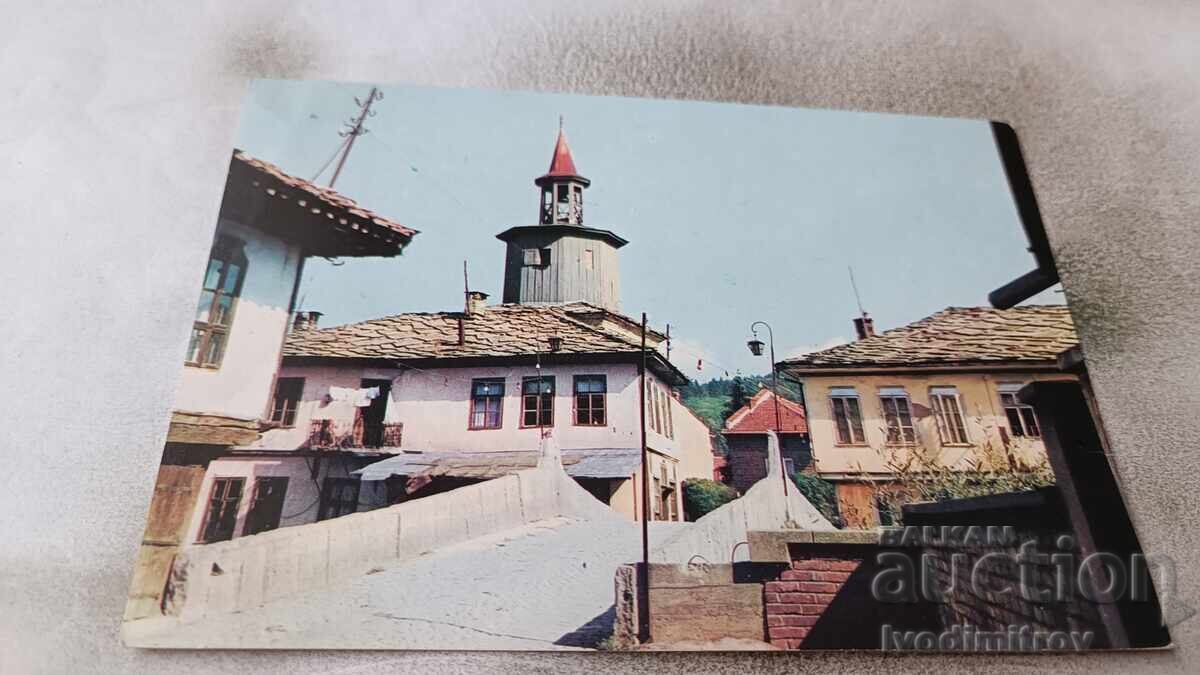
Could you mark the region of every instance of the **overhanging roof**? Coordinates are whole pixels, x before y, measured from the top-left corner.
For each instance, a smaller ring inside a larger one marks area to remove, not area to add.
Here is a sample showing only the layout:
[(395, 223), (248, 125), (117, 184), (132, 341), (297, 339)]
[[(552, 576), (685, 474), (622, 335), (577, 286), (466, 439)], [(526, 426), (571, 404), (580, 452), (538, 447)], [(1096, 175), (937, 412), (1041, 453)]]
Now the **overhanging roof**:
[(338, 257), (394, 256), (400, 254), (418, 232), (372, 211), (334, 190), (288, 174), (273, 164), (236, 150), (232, 156), (221, 211), (223, 215), (288, 241), (300, 243), (307, 255)]
[(609, 230), (585, 227), (580, 225), (560, 224), (549, 224), (545, 225), (518, 226), (510, 228), (496, 235), (497, 239), (508, 242), (517, 237), (530, 234), (535, 234), (553, 237), (572, 236), (597, 239), (607, 242), (615, 248), (623, 247), (628, 241)]

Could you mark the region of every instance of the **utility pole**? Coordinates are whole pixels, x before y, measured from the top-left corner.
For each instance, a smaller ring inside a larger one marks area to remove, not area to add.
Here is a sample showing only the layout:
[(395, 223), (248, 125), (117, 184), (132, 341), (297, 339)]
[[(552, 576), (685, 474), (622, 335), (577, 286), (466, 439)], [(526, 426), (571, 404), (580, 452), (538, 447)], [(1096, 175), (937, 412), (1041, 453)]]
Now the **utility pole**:
[(642, 499), (641, 518), (642, 552), (641, 576), (639, 586), (639, 639), (643, 644), (651, 640), (650, 627), (649, 576), (650, 576), (648, 527), (650, 500), (649, 484), (650, 480), (646, 423), (646, 392), (647, 351), (646, 347), (647, 317), (644, 311), (641, 316), (641, 360), (639, 366), (639, 394), (640, 418)]
[(349, 137), (328, 186), (333, 187), (343, 167), (357, 137), (369, 131), (363, 126), (365, 119), (369, 116), (374, 116), (375, 112), (371, 111), (371, 107), (374, 102), (383, 98), (383, 93), (373, 86), (366, 101), (361, 101), (355, 96), (355, 102), (362, 108), (357, 118), (348, 122), (349, 128), (339, 132), (340, 137)]

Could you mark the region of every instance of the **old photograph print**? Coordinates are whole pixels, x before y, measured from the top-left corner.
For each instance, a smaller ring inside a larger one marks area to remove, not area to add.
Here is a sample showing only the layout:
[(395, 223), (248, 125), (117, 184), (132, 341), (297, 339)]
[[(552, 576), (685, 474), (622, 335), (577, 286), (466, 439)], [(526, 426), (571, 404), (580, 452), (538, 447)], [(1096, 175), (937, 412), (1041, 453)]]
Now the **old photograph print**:
[(182, 368), (124, 615), (122, 639), (128, 646), (180, 648), (580, 650), (703, 650), (1068, 651), (1168, 645), (1172, 563), (1143, 555), (1115, 481), (1083, 351), (1055, 270), (1014, 130), (985, 121), (712, 103), (346, 83), (261, 80), (247, 94), (214, 226), (211, 249), (197, 254), (192, 322), (179, 325)]

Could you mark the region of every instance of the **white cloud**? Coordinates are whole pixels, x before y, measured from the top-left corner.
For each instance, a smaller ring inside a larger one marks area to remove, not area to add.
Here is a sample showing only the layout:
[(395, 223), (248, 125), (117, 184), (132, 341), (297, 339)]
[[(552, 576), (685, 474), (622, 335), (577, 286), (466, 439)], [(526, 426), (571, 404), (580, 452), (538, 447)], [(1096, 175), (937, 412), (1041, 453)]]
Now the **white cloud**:
[(847, 339), (839, 336), (828, 339), (819, 344), (802, 345), (786, 352), (783, 358), (786, 359), (802, 356), (813, 352), (820, 351), (848, 343)]

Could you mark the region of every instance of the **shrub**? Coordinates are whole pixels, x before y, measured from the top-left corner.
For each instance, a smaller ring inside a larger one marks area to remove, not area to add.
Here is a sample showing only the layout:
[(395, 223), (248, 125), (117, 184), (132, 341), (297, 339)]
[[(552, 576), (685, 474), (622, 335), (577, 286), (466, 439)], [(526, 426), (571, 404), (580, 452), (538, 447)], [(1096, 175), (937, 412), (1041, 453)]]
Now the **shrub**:
[(738, 497), (734, 489), (724, 484), (710, 479), (690, 479), (684, 485), (684, 507), (686, 516), (689, 521), (695, 520)]
[(841, 520), (838, 508), (838, 503), (835, 484), (814, 475), (797, 473), (793, 475), (794, 482), (804, 497), (828, 520), (836, 526), (841, 526)]

